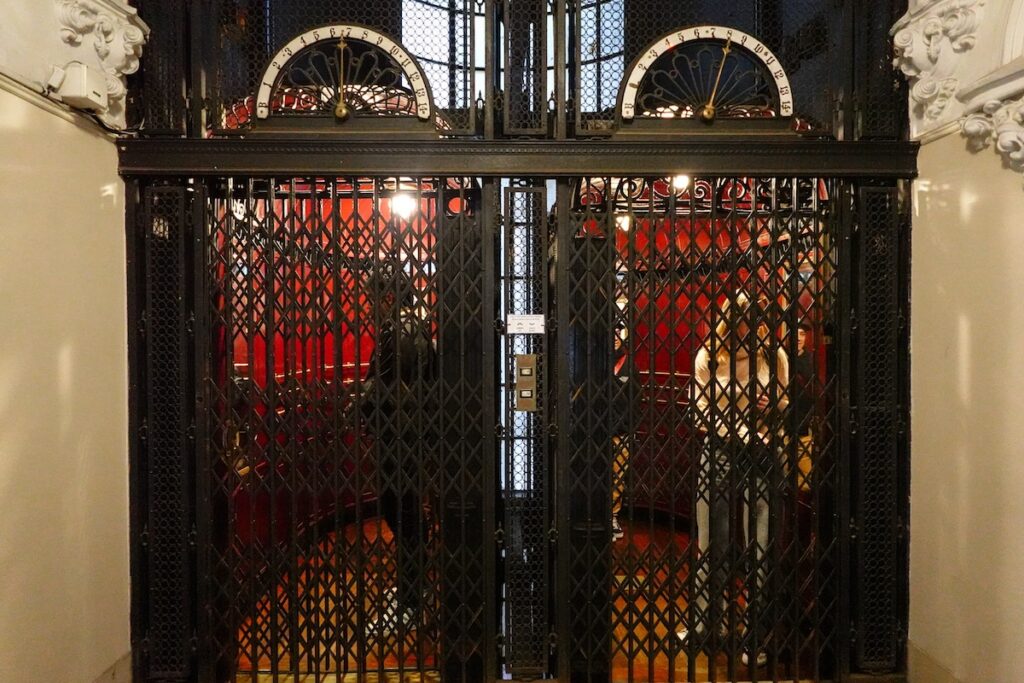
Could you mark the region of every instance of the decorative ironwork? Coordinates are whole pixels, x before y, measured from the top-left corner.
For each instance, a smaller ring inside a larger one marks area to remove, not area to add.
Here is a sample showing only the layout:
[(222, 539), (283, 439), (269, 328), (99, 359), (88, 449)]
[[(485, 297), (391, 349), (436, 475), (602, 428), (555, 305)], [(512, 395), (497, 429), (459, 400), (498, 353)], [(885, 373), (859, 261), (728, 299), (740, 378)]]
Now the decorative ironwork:
[(447, 672), (446, 680), (461, 680), (453, 671), (481, 672), (489, 629), (483, 622), (489, 594), (479, 579), (486, 567), (484, 538), (485, 487), (493, 475), (483, 423), (488, 376), (459, 360), (468, 354), (482, 364), (484, 242), (476, 232), (480, 191), (456, 179), (294, 179), (262, 181), (227, 178), (207, 209), (205, 273), (213, 369), (203, 389), (212, 418), (204, 468), (214, 514), (206, 559), (214, 579), (203, 599), (213, 608), (209, 627), (221, 677), (265, 671), (344, 673), (373, 671)]
[(432, 111), (428, 84), (421, 69), (402, 47), (389, 38), (367, 27), (339, 25), (314, 29), (292, 40), (275, 56), (263, 78), (255, 105), (258, 118), (267, 118), (272, 115), (335, 115), (343, 104), (356, 116), (414, 116), (429, 120)]
[[(673, 179), (584, 179), (571, 191), (577, 200), (558, 229), (560, 374), (569, 385), (560, 385), (560, 473), (559, 560), (564, 583), (559, 677), (568, 680), (821, 680), (835, 675), (840, 646), (836, 634), (840, 526), (832, 511), (839, 491), (837, 459), (840, 397), (829, 330), (838, 322), (836, 184), (824, 179), (694, 177), (687, 191), (659, 192)], [(710, 382), (699, 366), (707, 349), (718, 364)], [(743, 329), (759, 331), (735, 343), (752, 346), (740, 358), (731, 342)], [(765, 445), (760, 449), (744, 434), (756, 424)], [(698, 200), (674, 202), (689, 192)], [(757, 372), (745, 370), (757, 356)], [(670, 199), (655, 205), (658, 192)], [(741, 316), (742, 301), (753, 303)]]
[(766, 118), (791, 115), (792, 111), (792, 92), (788, 79), (777, 58), (761, 42), (738, 30), (715, 26), (701, 26), (671, 33), (658, 40), (642, 53), (626, 78), (621, 109), (621, 117), (697, 118), (709, 123), (717, 118)]
[[(906, 335), (899, 308), (909, 267), (895, 230), (899, 179), (913, 177), (916, 149), (911, 143), (855, 141), (858, 136), (898, 137), (898, 111), (885, 54), (891, 3), (875, 18), (865, 3), (849, 3), (840, 22), (822, 0), (712, 4), (695, 0), (523, 0), (221, 0), (178, 4), (137, 0), (143, 18), (173, 30), (155, 42), (141, 77), (150, 133), (189, 137), (119, 141), (130, 214), (142, 216), (130, 244), (133, 342), (133, 636), (138, 680), (404, 680), (478, 683), (528, 675), (578, 683), (696, 680), (846, 680), (860, 671), (902, 671), (906, 548), (897, 537), (906, 499)], [(698, 28), (710, 21), (735, 27), (757, 42), (702, 35), (648, 53), (669, 26)], [(741, 135), (786, 128), (780, 65), (792, 86), (793, 108), (819, 138)], [(536, 355), (531, 413), (514, 400), (514, 355)], [(342, 57), (336, 36), (310, 28), (336, 21), (359, 22), (374, 38), (349, 37)], [(544, 332), (508, 331), (507, 314), (540, 315)], [(707, 107), (726, 121), (702, 138), (686, 137)], [(621, 129), (621, 95), (636, 82), (636, 120)], [(424, 119), (414, 72), (437, 98)], [(334, 125), (341, 103), (359, 120)], [(872, 58), (848, 68), (852, 46)], [(616, 139), (569, 140), (613, 131)]]

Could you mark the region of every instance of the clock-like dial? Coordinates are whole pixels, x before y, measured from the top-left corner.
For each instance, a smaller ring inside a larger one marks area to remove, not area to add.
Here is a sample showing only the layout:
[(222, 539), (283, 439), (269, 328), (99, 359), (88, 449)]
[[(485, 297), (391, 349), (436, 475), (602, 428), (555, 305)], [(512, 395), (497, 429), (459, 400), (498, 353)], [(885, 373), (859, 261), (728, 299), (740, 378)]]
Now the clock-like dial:
[(274, 56), (263, 75), (256, 99), (256, 116), (264, 120), (280, 108), (279, 102), (289, 98), (297, 103), (296, 108), (305, 111), (330, 111), (340, 119), (346, 118), (356, 110), (363, 109), (405, 115), (414, 115), (423, 120), (431, 119), (432, 107), (429, 86), (423, 70), (414, 58), (399, 44), (387, 36), (371, 28), (354, 24), (342, 24), (312, 29), (294, 38)]
[(775, 55), (759, 40), (741, 31), (727, 27), (705, 25), (674, 31), (661, 37), (641, 54), (628, 73), (621, 97), (620, 115), (625, 121), (640, 117), (673, 118), (698, 118), (707, 123), (723, 118), (752, 118), (787, 117), (793, 115), (793, 96), (787, 75)]

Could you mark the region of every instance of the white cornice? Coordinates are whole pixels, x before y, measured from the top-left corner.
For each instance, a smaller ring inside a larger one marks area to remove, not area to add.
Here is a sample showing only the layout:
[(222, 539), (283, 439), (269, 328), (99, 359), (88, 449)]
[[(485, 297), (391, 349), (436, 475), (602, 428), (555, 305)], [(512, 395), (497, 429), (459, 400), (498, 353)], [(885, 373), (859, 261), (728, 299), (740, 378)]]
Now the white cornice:
[(981, 111), (967, 116), (962, 123), (962, 132), (968, 138), (970, 147), (976, 151), (983, 149), (993, 144), (995, 151), (1001, 156), (1004, 167), (1017, 172), (1024, 172), (1024, 95), (1015, 99), (1005, 100), (991, 100), (984, 105)]
[(925, 144), (958, 129), (967, 139), (968, 147), (975, 151), (992, 147), (1001, 158), (1005, 168), (1024, 173), (1024, 54), (1024, 28), (1017, 23), (1024, 18), (1024, 0), (998, 2), (983, 13), (986, 0), (922, 0), (892, 28), (897, 65), (911, 83), (911, 125), (914, 138)]
[(986, 0), (939, 0), (919, 4), (896, 23), (892, 30), (895, 52), (894, 64), (908, 79), (911, 85), (911, 132), (915, 138), (960, 116), (954, 97), (960, 86), (959, 67), (962, 55), (975, 46), (982, 12)]
[(1002, 66), (963, 88), (957, 94), (957, 98), (964, 103), (965, 110), (968, 114), (981, 110), (987, 102), (997, 99), (1010, 99), (1024, 92), (1024, 55)]

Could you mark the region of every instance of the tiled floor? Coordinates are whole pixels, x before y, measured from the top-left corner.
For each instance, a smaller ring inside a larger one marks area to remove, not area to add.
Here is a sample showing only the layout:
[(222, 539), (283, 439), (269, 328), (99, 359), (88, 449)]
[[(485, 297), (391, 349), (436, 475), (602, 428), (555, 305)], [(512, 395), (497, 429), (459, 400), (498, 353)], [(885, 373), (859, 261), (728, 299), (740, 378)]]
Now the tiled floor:
[[(440, 676), (434, 669), (439, 650), (429, 628), (406, 633), (400, 648), (396, 638), (366, 640), (361, 661), (351, 644), (358, 640), (350, 627), (336, 623), (347, 614), (342, 604), (352, 609), (352, 600), (339, 599), (337, 582), (315, 580), (317, 563), (313, 560), (297, 586), (279, 586), (274, 609), (268, 596), (264, 596), (255, 625), (250, 619), (240, 629), (239, 683), (434, 683)], [(696, 681), (760, 680), (793, 681), (800, 673), (792, 663), (779, 660), (774, 680), (765, 666), (754, 672), (735, 660), (731, 679), (728, 657), (721, 653), (711, 662), (706, 654), (696, 654), (691, 660), (673, 639), (679, 624), (668, 623), (665, 614), (682, 614), (686, 606), (680, 595), (673, 610), (658, 588), (667, 577), (665, 570), (636, 571), (636, 557), (660, 557), (670, 552), (682, 557), (688, 549), (688, 536), (651, 523), (626, 526), (626, 539), (615, 544), (616, 585), (613, 589), (613, 632), (612, 683), (625, 682), (665, 683), (690, 681), (691, 674)], [(392, 534), (385, 524), (372, 519), (363, 523), (362, 542), (371, 545), (378, 542), (386, 548), (392, 541)], [(288, 599), (298, 599), (303, 605), (303, 619), (288, 625)], [(322, 543), (320, 557), (335, 558), (333, 534)], [(270, 652), (274, 633), (279, 641), (276, 665), (272, 666)], [(346, 543), (356, 542), (357, 528), (353, 525), (345, 529)], [(382, 585), (380, 576), (368, 577), (364, 585)], [(300, 643), (289, 642), (284, 633), (298, 632)], [(364, 608), (370, 612), (377, 608), (369, 596)], [(410, 672), (398, 673), (399, 657)], [(339, 578), (344, 572), (332, 566), (331, 575)], [(297, 668), (292, 666), (292, 657), (300, 652)], [(271, 613), (281, 622), (272, 629)], [(387, 551), (378, 555), (388, 566)], [(368, 573), (373, 573), (375, 564), (367, 563)], [(623, 571), (624, 565), (635, 568), (628, 574)], [(416, 674), (421, 661), (424, 672)], [(347, 575), (346, 585), (351, 585), (352, 577)], [(385, 571), (393, 571), (393, 563)]]

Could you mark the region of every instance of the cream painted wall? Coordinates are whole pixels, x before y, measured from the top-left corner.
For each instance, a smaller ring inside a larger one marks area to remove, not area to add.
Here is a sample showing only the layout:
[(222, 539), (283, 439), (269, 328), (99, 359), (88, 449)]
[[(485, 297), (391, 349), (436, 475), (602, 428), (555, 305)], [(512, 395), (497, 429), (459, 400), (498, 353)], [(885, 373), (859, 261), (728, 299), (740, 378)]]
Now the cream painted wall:
[(954, 134), (922, 146), (919, 159), (920, 179), (916, 182), (913, 232), (912, 315), (912, 474), (910, 663), (912, 683), (1020, 683), (1024, 669), (1024, 424), (1024, 192), (1024, 177), (1001, 167), (999, 157), (990, 150), (971, 155), (962, 136)]
[(117, 174), (116, 147), (90, 124), (78, 125), (69, 114), (54, 113), (0, 88), (0, 437), (0, 681), (23, 683), (91, 683), (129, 651), (129, 600), (126, 299), (123, 186)]

